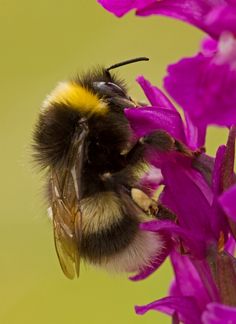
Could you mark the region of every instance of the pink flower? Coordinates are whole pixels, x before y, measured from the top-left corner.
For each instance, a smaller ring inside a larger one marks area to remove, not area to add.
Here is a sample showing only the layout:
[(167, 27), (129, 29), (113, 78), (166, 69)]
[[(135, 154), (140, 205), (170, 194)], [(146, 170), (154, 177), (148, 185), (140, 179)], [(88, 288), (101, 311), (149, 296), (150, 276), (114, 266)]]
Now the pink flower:
[(236, 86), (236, 39), (229, 33), (223, 33), (219, 41), (217, 42), (210, 39), (205, 40), (200, 53), (193, 57), (180, 60), (179, 62), (168, 67), (168, 74), (164, 81), (164, 86), (168, 92), (183, 109), (197, 127), (203, 128), (211, 124), (230, 127), (236, 123), (236, 94), (235, 90)]
[(222, 32), (226, 30), (236, 34), (236, 4), (235, 0), (98, 0), (99, 3), (106, 9), (120, 18), (122, 16), (131, 10), (136, 10), (136, 14), (140, 16), (158, 15), (162, 15), (181, 20), (196, 26), (215, 38), (218, 38)]

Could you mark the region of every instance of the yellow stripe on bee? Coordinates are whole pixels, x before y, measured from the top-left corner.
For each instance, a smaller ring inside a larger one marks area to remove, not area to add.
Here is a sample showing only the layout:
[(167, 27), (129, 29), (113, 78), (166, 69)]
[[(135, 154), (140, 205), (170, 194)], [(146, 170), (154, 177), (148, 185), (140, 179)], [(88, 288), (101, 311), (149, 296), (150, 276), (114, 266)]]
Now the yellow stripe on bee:
[(83, 113), (88, 114), (104, 114), (108, 112), (108, 107), (106, 103), (101, 100), (98, 96), (87, 89), (78, 84), (74, 82), (61, 82), (46, 99), (43, 105), (43, 109), (47, 109), (49, 107), (54, 104), (63, 104), (78, 110)]

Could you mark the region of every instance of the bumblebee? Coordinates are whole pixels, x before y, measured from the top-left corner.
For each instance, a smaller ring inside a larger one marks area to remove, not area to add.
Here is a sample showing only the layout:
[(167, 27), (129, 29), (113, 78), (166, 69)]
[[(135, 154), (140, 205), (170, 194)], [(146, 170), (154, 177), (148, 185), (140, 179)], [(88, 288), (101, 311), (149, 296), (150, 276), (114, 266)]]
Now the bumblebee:
[(150, 210), (158, 210), (156, 203), (145, 194), (140, 186), (140, 178), (147, 165), (145, 157), (148, 148), (155, 147), (160, 150), (184, 150), (180, 143), (163, 131), (158, 131), (137, 141), (124, 114), (124, 108), (138, 106), (128, 94), (125, 83), (109, 71), (123, 65), (147, 59), (143, 57), (115, 64), (109, 68), (99, 67), (83, 75), (66, 82), (60, 83), (44, 101), (35, 129), (33, 137), (34, 142), (33, 146), (35, 159), (39, 165), (47, 170), (46, 191), (50, 210), (52, 214), (55, 246), (60, 265), (65, 275), (71, 279), (79, 275), (80, 258), (91, 264), (116, 272), (133, 272), (140, 271), (150, 264), (151, 260), (159, 255), (164, 247), (162, 237), (154, 233), (141, 231), (139, 227), (140, 223), (150, 218)]

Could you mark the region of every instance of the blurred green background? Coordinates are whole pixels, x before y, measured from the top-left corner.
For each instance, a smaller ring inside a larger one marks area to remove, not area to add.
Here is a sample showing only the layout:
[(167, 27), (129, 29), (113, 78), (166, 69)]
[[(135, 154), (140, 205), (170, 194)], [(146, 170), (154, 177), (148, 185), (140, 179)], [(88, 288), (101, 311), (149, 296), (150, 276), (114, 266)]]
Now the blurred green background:
[[(197, 49), (202, 33), (182, 23), (163, 18), (153, 17), (142, 19), (130, 14), (120, 20), (109, 14), (93, 0), (46, 0), (36, 1), (24, 0), (18, 1), (0, 0), (0, 42), (1, 48), (0, 73), (1, 99), (0, 104), (1, 180), (0, 245), (0, 324), (54, 324), (98, 324), (169, 323), (170, 319), (163, 315), (151, 312), (144, 316), (136, 316), (132, 307), (136, 304), (143, 304), (165, 296), (172, 276), (171, 268), (167, 263), (155, 274), (144, 282), (136, 283), (129, 282), (125, 276), (114, 276), (83, 266), (80, 280), (69, 281), (62, 274), (54, 250), (51, 225), (47, 218), (46, 209), (42, 202), (41, 187), (41, 176), (37, 174), (32, 166), (30, 155), (31, 136), (41, 103), (48, 92), (54, 87), (57, 82), (98, 63), (108, 65), (130, 58), (144, 55), (150, 57), (151, 61), (120, 68), (120, 75), (127, 79), (132, 95), (140, 100), (145, 99), (134, 80), (137, 74), (143, 74), (154, 83), (160, 86), (166, 65), (184, 56), (192, 55)], [(224, 132), (217, 132), (211, 128), (208, 144), (209, 152), (214, 153), (217, 145), (224, 142)]]

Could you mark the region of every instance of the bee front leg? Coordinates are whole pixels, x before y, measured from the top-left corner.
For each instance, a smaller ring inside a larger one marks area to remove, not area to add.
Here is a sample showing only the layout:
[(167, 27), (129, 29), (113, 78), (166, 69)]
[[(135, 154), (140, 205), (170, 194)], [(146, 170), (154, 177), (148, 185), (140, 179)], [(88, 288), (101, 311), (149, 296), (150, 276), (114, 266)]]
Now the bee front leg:
[(132, 165), (136, 163), (145, 159), (145, 154), (149, 149), (154, 149), (160, 152), (178, 152), (188, 157), (193, 158), (198, 156), (203, 151), (194, 151), (188, 148), (185, 144), (180, 141), (173, 138), (170, 134), (163, 130), (158, 130), (145, 136), (140, 138), (137, 142), (126, 155), (126, 160), (128, 164)]
[(200, 152), (193, 151), (186, 146), (185, 144), (180, 141), (173, 138), (170, 134), (163, 130), (158, 130), (150, 134), (139, 139), (139, 142), (147, 146), (147, 147), (156, 149), (157, 151), (164, 152), (171, 152), (175, 151), (181, 153), (186, 156), (191, 157), (195, 157)]

